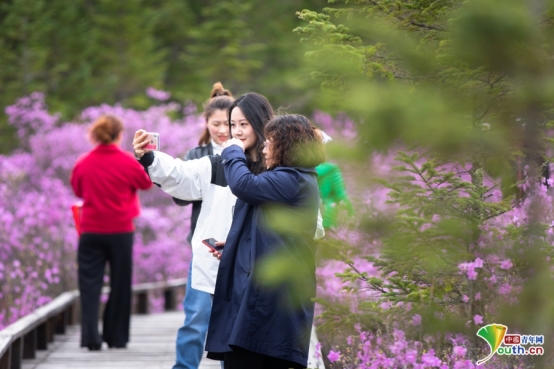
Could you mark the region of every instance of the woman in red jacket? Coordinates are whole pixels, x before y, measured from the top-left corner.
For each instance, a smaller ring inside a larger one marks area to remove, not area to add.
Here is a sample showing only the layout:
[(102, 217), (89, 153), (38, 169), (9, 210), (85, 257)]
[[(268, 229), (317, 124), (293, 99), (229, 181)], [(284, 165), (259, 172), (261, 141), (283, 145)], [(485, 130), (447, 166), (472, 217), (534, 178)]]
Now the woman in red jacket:
[[(131, 305), (132, 255), (134, 228), (133, 219), (140, 213), (140, 207), (137, 190), (150, 188), (152, 183), (147, 174), (131, 153), (123, 151), (119, 146), (122, 138), (123, 124), (118, 118), (111, 116), (102, 116), (94, 122), (90, 130), (90, 137), (96, 147), (79, 158), (71, 174), (71, 184), (75, 194), (83, 200), (81, 227), (78, 252), (78, 273), (81, 307), (81, 347), (86, 347), (90, 350), (100, 350), (104, 340), (110, 348), (124, 348), (129, 340), (129, 333)], [(103, 332), (101, 336), (98, 330), (98, 319), (99, 301), (103, 283), (104, 269), (107, 262), (110, 266), (110, 294), (103, 315)]]

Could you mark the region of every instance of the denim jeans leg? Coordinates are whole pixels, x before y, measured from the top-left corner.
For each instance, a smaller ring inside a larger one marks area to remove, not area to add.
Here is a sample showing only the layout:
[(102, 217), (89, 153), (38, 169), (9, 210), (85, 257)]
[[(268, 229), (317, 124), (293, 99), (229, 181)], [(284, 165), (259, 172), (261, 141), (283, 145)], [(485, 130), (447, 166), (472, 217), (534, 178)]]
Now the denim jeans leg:
[(183, 303), (185, 318), (184, 325), (178, 330), (176, 342), (176, 362), (172, 369), (197, 369), (203, 356), (206, 337), (212, 305), (212, 294), (191, 288), (191, 279), (192, 259), (191, 261), (188, 277), (185, 296)]

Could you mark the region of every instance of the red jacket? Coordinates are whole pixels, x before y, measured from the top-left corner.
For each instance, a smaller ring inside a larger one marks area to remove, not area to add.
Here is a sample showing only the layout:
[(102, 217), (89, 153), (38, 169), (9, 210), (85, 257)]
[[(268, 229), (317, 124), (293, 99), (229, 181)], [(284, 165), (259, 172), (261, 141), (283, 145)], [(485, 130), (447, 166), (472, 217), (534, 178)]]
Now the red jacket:
[(75, 194), (83, 200), (81, 227), (82, 233), (101, 233), (105, 234), (130, 232), (134, 230), (133, 218), (140, 214), (140, 205), (137, 193), (137, 189), (147, 189), (152, 186), (152, 182), (143, 168), (131, 154), (124, 151), (114, 144), (105, 145), (101, 144), (88, 153), (81, 156), (73, 169), (70, 181)]

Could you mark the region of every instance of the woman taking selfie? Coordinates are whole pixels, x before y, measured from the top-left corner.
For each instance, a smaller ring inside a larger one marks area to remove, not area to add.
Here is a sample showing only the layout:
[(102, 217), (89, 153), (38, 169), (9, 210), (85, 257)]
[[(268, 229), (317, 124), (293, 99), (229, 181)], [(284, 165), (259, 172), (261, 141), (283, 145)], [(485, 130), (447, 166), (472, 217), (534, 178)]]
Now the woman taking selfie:
[[(149, 142), (145, 130), (140, 130), (135, 133), (133, 144), (136, 155), (147, 169), (152, 181), (158, 184), (167, 193), (177, 198), (188, 200), (202, 200), (202, 205), (191, 243), (193, 251), (193, 258), (189, 281), (192, 289), (209, 294), (209, 308), (211, 309), (212, 296), (214, 292), (219, 262), (213, 258), (202, 241), (211, 238), (225, 241), (231, 224), (236, 198), (229, 189), (224, 174), (220, 155), (208, 156), (194, 160), (182, 161), (159, 151), (153, 152), (142, 148)], [(230, 110), (231, 120), (235, 123), (232, 129), (233, 136), (245, 142), (249, 168), (258, 174), (265, 169), (262, 152), (264, 139), (263, 132), (265, 124), (273, 117), (273, 109), (265, 97), (256, 93), (246, 93), (231, 103)], [(205, 323), (203, 333), (199, 331), (194, 334), (203, 335), (201, 344), (196, 340), (188, 350), (179, 342), (182, 332), (178, 332), (177, 351), (177, 362), (175, 368), (196, 368), (195, 363), (199, 355), (203, 353), (206, 330), (210, 314), (209, 310), (196, 319)], [(183, 358), (184, 354), (193, 356)], [(228, 115), (224, 119), (227, 125)]]
[[(185, 316), (184, 324), (178, 329), (176, 341), (176, 361), (172, 369), (185, 369), (198, 368), (203, 355), (212, 302), (211, 293), (195, 289), (191, 286), (193, 263), (197, 253), (206, 254), (206, 247), (199, 250), (194, 248), (190, 263), (185, 296), (183, 300), (183, 305)], [(215, 154), (220, 155), (223, 149), (222, 143), (229, 138), (229, 127), (227, 119), (228, 108), (233, 104), (234, 100), (230, 91), (224, 89), (222, 84), (218, 82), (213, 85), (209, 100), (204, 107), (203, 116), (206, 122), (206, 126), (199, 140), (199, 145), (187, 152), (184, 161), (192, 160)], [(192, 245), (192, 238), (195, 231), (202, 206), (202, 201), (188, 201), (174, 198), (175, 203), (181, 206), (192, 204), (190, 231), (187, 237), (188, 243)], [(201, 268), (213, 269), (217, 270), (218, 263), (211, 259), (208, 264), (202, 264)], [(210, 227), (214, 227), (214, 222), (206, 224)], [(233, 195), (229, 196), (234, 199)]]
[[(313, 239), (317, 229), (319, 198), (315, 167), (324, 161), (323, 146), (311, 123), (301, 115), (285, 115), (273, 119), (266, 125), (264, 154), (267, 171), (260, 174), (255, 173), (249, 168), (246, 154), (248, 141), (235, 138), (226, 141), (222, 155), (225, 176), (232, 192), (238, 197), (232, 223), (222, 254), (217, 256), (221, 258), (210, 321), (206, 346), (209, 358), (223, 359), (225, 368), (273, 369), (305, 368), (307, 364), (310, 335), (315, 305), (311, 300), (315, 295), (315, 247)], [(294, 281), (295, 288), (288, 282), (280, 282), (271, 286), (257, 278), (259, 263), (276, 256), (288, 258), (297, 277)], [(279, 230), (273, 226), (278, 223)]]
[[(134, 229), (133, 218), (139, 215), (140, 208), (137, 190), (150, 188), (152, 184), (144, 170), (130, 153), (123, 151), (119, 146), (122, 138), (123, 124), (118, 118), (109, 115), (101, 117), (94, 122), (90, 130), (90, 138), (96, 146), (93, 150), (79, 158), (72, 172), (70, 181), (75, 195), (83, 199), (81, 227), (78, 250), (78, 277), (81, 306), (81, 347), (86, 347), (90, 350), (100, 350), (104, 340), (110, 348), (125, 348), (129, 340), (130, 315), (131, 310), (132, 254)], [(106, 263), (110, 264), (110, 294), (103, 313), (103, 331), (101, 336), (98, 330), (98, 319), (99, 303)]]

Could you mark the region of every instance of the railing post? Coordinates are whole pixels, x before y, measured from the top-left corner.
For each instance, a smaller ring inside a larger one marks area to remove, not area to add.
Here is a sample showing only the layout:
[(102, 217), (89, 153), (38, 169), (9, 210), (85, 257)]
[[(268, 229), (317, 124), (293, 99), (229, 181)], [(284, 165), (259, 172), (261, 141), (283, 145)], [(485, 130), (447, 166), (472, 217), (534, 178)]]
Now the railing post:
[(38, 326), (37, 331), (37, 350), (47, 350), (48, 348), (48, 330), (47, 325), (48, 327), (48, 321), (44, 322)]
[(48, 342), (51, 343), (54, 341), (54, 336), (56, 321), (56, 316), (52, 316), (54, 317), (50, 317), (47, 321), (47, 322)]
[(21, 369), (23, 353), (23, 339), (20, 337), (13, 342), (11, 346), (11, 350), (10, 356), (11, 358), (10, 369)]
[(8, 349), (0, 359), (0, 369), (10, 369), (11, 361), (11, 345)]
[(167, 311), (175, 311), (176, 309), (176, 293), (174, 288), (169, 288), (165, 290), (164, 291), (164, 310)]
[(70, 307), (70, 311), (69, 316), (70, 314), (70, 320), (69, 325), (73, 325), (77, 324), (80, 320), (80, 303), (76, 302), (72, 304)]
[(63, 315), (64, 323), (66, 326), (67, 327), (72, 325), (72, 307), (70, 306), (69, 305), (65, 311), (64, 309)]
[(136, 307), (137, 314), (147, 314), (149, 313), (148, 292), (146, 291), (142, 291), (144, 292), (137, 293), (137, 309)]
[(24, 336), (23, 345), (23, 358), (26, 359), (35, 359), (36, 357), (37, 341), (37, 331), (38, 330), (34, 329), (28, 333)]
[(54, 328), (55, 334), (65, 334), (66, 330), (65, 313), (63, 310), (60, 314), (56, 315), (53, 319), (54, 319), (55, 329)]

